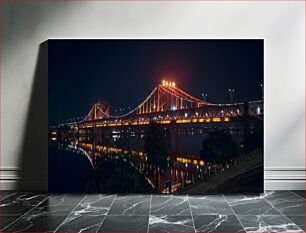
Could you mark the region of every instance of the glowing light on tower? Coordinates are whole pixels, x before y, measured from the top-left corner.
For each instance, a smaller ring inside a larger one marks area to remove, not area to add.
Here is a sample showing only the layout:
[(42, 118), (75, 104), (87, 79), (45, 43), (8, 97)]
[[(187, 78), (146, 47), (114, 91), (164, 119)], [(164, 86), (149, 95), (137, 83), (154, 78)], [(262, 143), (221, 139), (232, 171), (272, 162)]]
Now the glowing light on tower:
[(165, 80), (162, 81), (162, 86), (166, 86), (175, 87), (176, 85), (176, 83), (174, 82), (169, 81), (169, 82)]

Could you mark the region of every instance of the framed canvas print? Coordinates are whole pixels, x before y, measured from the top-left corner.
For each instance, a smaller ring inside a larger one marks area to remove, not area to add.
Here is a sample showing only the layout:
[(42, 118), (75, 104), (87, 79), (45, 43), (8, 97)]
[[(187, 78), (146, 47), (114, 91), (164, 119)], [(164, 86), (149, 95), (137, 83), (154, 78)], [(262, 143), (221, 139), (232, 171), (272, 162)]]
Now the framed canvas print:
[(49, 192), (125, 193), (196, 194), (219, 193), (263, 193), (263, 128), (264, 116), (263, 93), (263, 51), (264, 41), (260, 39), (213, 39), (181, 40), (176, 39), (160, 40), (144, 40), (134, 39), (66, 40), (57, 39), (48, 41), (48, 127), (49, 135), (48, 140)]

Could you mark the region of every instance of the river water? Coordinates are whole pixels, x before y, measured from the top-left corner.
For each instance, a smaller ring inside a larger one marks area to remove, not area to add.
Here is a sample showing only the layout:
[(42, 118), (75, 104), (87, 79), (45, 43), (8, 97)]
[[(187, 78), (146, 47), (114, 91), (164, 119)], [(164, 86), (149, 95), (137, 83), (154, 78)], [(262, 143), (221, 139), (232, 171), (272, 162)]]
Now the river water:
[[(49, 192), (82, 192), (115, 193), (176, 193), (191, 185), (196, 182), (205, 182), (205, 177), (210, 175), (216, 170), (208, 166), (204, 161), (200, 159), (200, 152), (203, 139), (208, 136), (205, 134), (190, 134), (182, 135), (181, 153), (174, 156), (169, 156), (165, 162), (151, 162), (141, 149), (142, 144), (134, 147), (134, 149), (124, 149), (119, 147), (115, 139), (111, 145), (105, 146), (100, 140), (89, 138), (72, 138), (60, 141), (50, 140), (49, 147)], [(242, 136), (238, 133), (235, 137), (239, 140)], [(131, 138), (131, 145), (136, 145)]]

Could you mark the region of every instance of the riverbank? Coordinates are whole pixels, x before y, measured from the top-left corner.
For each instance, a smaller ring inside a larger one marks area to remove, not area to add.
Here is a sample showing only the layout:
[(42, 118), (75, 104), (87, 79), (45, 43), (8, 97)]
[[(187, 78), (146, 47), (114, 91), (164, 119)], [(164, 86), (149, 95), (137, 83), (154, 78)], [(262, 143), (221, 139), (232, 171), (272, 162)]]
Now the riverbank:
[[(215, 174), (215, 175), (210, 177), (205, 181), (200, 182), (193, 185), (185, 188), (184, 190), (180, 190), (177, 194), (196, 194), (219, 193), (236, 193), (243, 192), (243, 190), (248, 190), (248, 192), (259, 192), (263, 191), (263, 151), (258, 151), (255, 156), (252, 157), (252, 159), (246, 160), (236, 165), (231, 168), (225, 170), (224, 172)], [(250, 190), (249, 188), (243, 187), (243, 185), (250, 182), (254, 187)]]

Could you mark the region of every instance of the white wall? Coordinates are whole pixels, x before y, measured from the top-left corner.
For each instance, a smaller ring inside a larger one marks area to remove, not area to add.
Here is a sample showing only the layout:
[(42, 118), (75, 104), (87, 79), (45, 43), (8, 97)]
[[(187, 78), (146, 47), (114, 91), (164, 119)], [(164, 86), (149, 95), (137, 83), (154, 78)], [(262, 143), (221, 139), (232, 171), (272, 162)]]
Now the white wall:
[[(304, 134), (305, 124), (305, 43), (304, 2), (269, 1), (260, 3), (252, 1), (241, 2), (171, 1), (166, 2), (142, 1), (128, 2), (94, 1), (44, 2), (20, 3), (13, 1), (3, 6), (1, 65), (1, 188), (6, 189), (17, 187), (20, 176), (24, 174), (21, 167), (25, 164), (30, 171), (25, 174), (24, 188), (33, 189), (46, 189), (46, 143), (47, 111), (43, 106), (47, 105), (46, 80), (41, 80), (43, 75), (38, 75), (38, 86), (33, 81), (40, 68), (37, 59), (39, 51), (39, 44), (50, 38), (265, 38), (265, 151), (265, 189), (303, 189), (305, 180)], [(34, 107), (35, 113), (28, 113), (30, 100), (43, 108), (42, 112)], [(27, 162), (31, 152), (36, 154), (35, 161)], [(35, 85), (44, 90), (34, 90)], [(33, 138), (24, 139), (34, 134)], [(42, 99), (37, 100), (39, 94)], [(33, 121), (38, 123), (33, 125)]]

